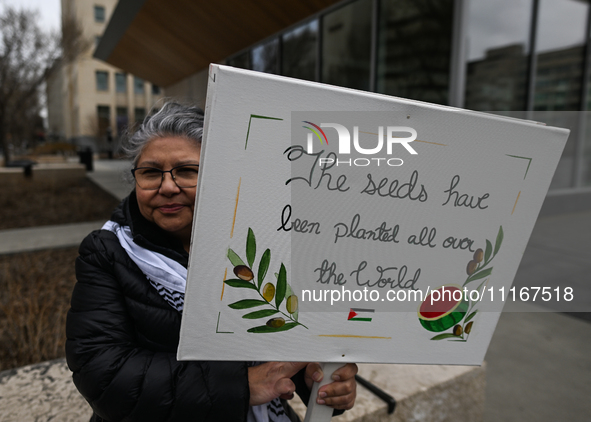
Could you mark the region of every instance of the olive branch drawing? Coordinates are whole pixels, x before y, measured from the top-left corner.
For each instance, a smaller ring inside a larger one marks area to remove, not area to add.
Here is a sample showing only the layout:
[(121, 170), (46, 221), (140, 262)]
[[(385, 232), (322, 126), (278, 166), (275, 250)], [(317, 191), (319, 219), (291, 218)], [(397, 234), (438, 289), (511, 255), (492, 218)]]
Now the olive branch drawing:
[(473, 258), (468, 264), (466, 270), (468, 277), (462, 286), (464, 286), (476, 280), (484, 278), (490, 275), (493, 269), (492, 267), (485, 269), (497, 254), (501, 246), (504, 236), (502, 226), (500, 226), (495, 243), (494, 251), (491, 243), (487, 238), (486, 243), (486, 249), (484, 253), (480, 248), (475, 251)]
[[(501, 225), (500, 227), (495, 242), (494, 250), (491, 242), (487, 238), (485, 252), (480, 248), (474, 252), (473, 259), (469, 261), (466, 268), (466, 272), (468, 276), (462, 287), (466, 286), (474, 281), (483, 279), (492, 274), (493, 267), (488, 267), (499, 251), (504, 238), (504, 233)], [(454, 326), (451, 333), (445, 333), (434, 336), (431, 340), (455, 339), (450, 341), (466, 342), (471, 332), (474, 323), (473, 319), (478, 314), (478, 309), (474, 309), (478, 303), (482, 300), (486, 280), (483, 280), (477, 288), (479, 300), (473, 301), (470, 299), (468, 308), (465, 314), (466, 316), (462, 324), (459, 323)]]
[[(255, 333), (271, 333), (285, 331), (292, 329), (299, 325), (307, 329), (305, 325), (298, 322), (298, 299), (287, 282), (287, 274), (285, 266), (282, 262), (279, 271), (275, 273), (276, 285), (270, 282), (263, 284), (268, 271), (271, 258), (271, 249), (266, 249), (260, 259), (256, 276), (252, 269), (256, 259), (256, 239), (253, 231), (249, 227), (246, 242), (246, 257), (248, 265), (230, 247), (226, 255), (234, 267), (233, 271), (237, 278), (225, 280), (224, 283), (231, 287), (255, 290), (262, 299), (245, 299), (229, 304), (229, 308), (241, 310), (263, 306), (267, 308), (247, 313), (241, 317), (245, 319), (259, 319), (276, 315), (263, 325), (250, 328), (246, 332)], [(285, 301), (285, 313), (280, 309)]]

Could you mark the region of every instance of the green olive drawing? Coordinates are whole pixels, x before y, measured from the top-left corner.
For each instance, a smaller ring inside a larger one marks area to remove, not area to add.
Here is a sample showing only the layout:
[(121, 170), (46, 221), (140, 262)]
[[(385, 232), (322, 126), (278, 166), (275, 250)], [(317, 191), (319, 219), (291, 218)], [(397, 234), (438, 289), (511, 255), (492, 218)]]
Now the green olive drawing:
[(285, 320), (281, 317), (278, 317), (268, 320), (266, 323), (267, 326), (273, 328), (279, 328), (285, 325)]
[(454, 326), (453, 331), (453, 335), (457, 336), (461, 336), (461, 335), (463, 331), (462, 326), (458, 324), (459, 325)]
[(467, 335), (468, 334), (470, 333), (473, 323), (473, 321), (471, 321), (465, 326), (464, 331)]
[(288, 312), (288, 313), (292, 314), (296, 312), (298, 308), (298, 299), (296, 295), (290, 295), (287, 299), (286, 304), (286, 308)]
[(272, 283), (268, 283), (264, 286), (263, 291), (263, 297), (267, 302), (271, 302), (275, 295), (275, 287)]

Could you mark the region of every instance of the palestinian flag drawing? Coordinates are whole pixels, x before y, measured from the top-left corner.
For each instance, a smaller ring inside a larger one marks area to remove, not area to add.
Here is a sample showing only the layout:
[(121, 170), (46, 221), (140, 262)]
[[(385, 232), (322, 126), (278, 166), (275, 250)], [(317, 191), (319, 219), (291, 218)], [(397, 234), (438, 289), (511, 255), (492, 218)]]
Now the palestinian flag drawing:
[(371, 322), (373, 318), (369, 317), (369, 313), (373, 313), (376, 311), (373, 309), (350, 308), (350, 311), (348, 317), (348, 321), (358, 321)]

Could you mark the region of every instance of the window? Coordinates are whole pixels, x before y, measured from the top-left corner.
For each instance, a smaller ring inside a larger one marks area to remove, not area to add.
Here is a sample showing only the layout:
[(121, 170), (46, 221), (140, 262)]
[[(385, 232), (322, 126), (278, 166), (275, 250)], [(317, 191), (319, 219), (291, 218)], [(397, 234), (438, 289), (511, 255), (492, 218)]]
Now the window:
[(137, 106), (134, 110), (135, 117), (135, 121), (138, 123), (142, 123), (143, 121), (146, 116), (146, 112), (145, 108), (137, 108)]
[(152, 87), (152, 94), (155, 95), (159, 95), (161, 91), (160, 87), (157, 85), (153, 84)]
[(144, 94), (144, 80), (140, 78), (136, 77), (134, 77), (134, 93), (137, 94)]
[(116, 110), (116, 115), (117, 133), (118, 135), (122, 135), (126, 130), (128, 125), (128, 117), (127, 108), (125, 107), (117, 107)]
[[(538, 20), (536, 45), (537, 63), (537, 79), (535, 88), (536, 100), (533, 106), (534, 110), (579, 110), (581, 103), (581, 83), (585, 50), (584, 46), (587, 28), (587, 18), (589, 10), (589, 4), (571, 0), (541, 0)], [(536, 95), (540, 93), (550, 94), (544, 97)], [(569, 142), (574, 138), (571, 134)], [(561, 27), (559, 31), (557, 26)]]
[(566, 110), (576, 111), (584, 107), (581, 96), (585, 50), (585, 43), (589, 41), (587, 18), (589, 14), (589, 3), (572, 0), (540, 0), (535, 50), (537, 61), (532, 120), (543, 122), (550, 126), (570, 128), (571, 132), (551, 182), (550, 189), (568, 188), (583, 180), (585, 160), (584, 155), (578, 164), (579, 146), (580, 130), (583, 117), (577, 113), (567, 113)]
[[(495, 5), (486, 0), (472, 0), (469, 11), (470, 15), (467, 28), (469, 43), (466, 81), (465, 108), (482, 111), (498, 111), (523, 110), (526, 105), (526, 93), (528, 65), (528, 57), (530, 52), (529, 39), (530, 24), (533, 4), (532, 0), (496, 0)], [(513, 16), (510, 20), (506, 19), (506, 15)]]
[(94, 16), (95, 22), (97, 22), (101, 23), (105, 22), (105, 9), (103, 6), (95, 5), (94, 8)]
[(258, 46), (253, 49), (251, 57), (252, 59), (252, 68), (253, 70), (267, 73), (278, 74), (278, 63), (279, 43), (277, 38), (276, 38), (269, 42)]
[(124, 73), (116, 73), (115, 76), (116, 88), (116, 92), (119, 93), (126, 93), (127, 91), (127, 75)]
[(357, 89), (366, 90), (370, 88), (371, 31), (372, 15), (372, 0), (359, 0), (342, 7), (330, 13), (323, 17), (322, 49), (323, 53), (322, 74), (322, 82), (335, 85)]
[(314, 20), (295, 29), (283, 35), (282, 58), (282, 67), (283, 75), (312, 81), (316, 80), (316, 73), (318, 34), (318, 20)]
[(108, 72), (106, 71), (96, 71), (96, 87), (97, 91), (107, 91), (109, 90), (108, 77)]
[(250, 51), (245, 52), (239, 55), (227, 60), (227, 64), (234, 67), (246, 69), (251, 69), (250, 61)]
[(106, 135), (107, 129), (110, 125), (110, 107), (103, 105), (98, 105), (97, 108), (98, 136), (102, 137)]
[(453, 0), (430, 1), (400, 0), (393, 2), (383, 0), (380, 4), (377, 73), (377, 91), (385, 94), (434, 103), (447, 104), (449, 88), (450, 50), (452, 35)]

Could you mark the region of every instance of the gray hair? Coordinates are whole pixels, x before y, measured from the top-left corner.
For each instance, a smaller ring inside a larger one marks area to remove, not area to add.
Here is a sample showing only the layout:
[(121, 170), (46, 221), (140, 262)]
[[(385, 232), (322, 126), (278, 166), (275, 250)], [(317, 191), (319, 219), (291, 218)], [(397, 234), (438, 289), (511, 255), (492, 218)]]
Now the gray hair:
[(203, 134), (204, 113), (201, 109), (195, 106), (183, 105), (176, 102), (167, 102), (155, 113), (147, 116), (136, 132), (131, 135), (128, 139), (127, 144), (124, 148), (126, 154), (132, 163), (133, 167), (135, 167), (144, 148), (152, 139), (173, 136), (185, 138), (191, 140), (200, 145)]

